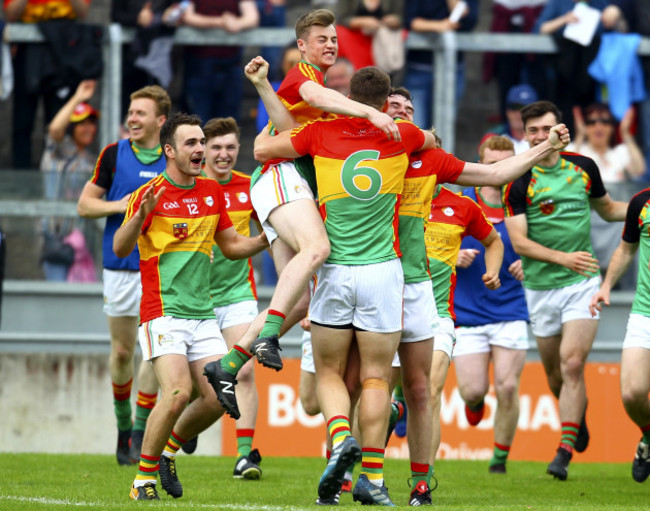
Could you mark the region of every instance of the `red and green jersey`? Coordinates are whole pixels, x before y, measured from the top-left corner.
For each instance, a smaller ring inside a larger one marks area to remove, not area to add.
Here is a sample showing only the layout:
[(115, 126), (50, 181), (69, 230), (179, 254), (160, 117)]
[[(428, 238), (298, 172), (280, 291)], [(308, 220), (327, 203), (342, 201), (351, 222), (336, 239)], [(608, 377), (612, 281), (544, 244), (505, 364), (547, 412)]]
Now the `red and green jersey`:
[[(77, 17), (70, 0), (27, 0), (25, 8), (21, 17), (20, 21), (24, 23), (37, 23), (57, 19), (76, 19)], [(8, 4), (13, 0), (4, 0), (4, 8), (6, 9)], [(89, 4), (91, 0), (84, 0), (85, 3)]]
[(479, 205), (470, 198), (455, 193), (441, 186), (439, 193), (434, 196), (431, 206), (429, 218), (426, 226), (425, 239), (436, 306), (440, 317), (450, 317), (455, 320), (455, 315), (453, 303), (456, 280), (456, 263), (462, 240), (465, 236), (471, 235), (479, 240), (485, 239), (490, 233), (493, 227), (484, 214)]
[[(257, 300), (257, 295), (252, 263), (251, 259), (231, 260), (225, 257), (217, 245), (213, 245), (214, 259), (210, 269), (211, 283), (210, 289), (213, 307), (220, 307), (247, 300)], [(226, 182), (218, 182), (223, 189), (226, 207), (229, 216), (237, 232), (244, 236), (250, 236), (250, 223), (252, 218), (257, 218), (250, 200), (250, 176), (233, 170), (230, 179)]]
[(399, 236), (402, 255), (401, 261), (404, 274), (404, 283), (412, 283), (430, 280), (424, 236), (426, 221), (429, 216), (431, 202), (437, 183), (454, 183), (464, 168), (464, 162), (447, 153), (440, 148), (420, 152), (412, 156), (409, 163), (409, 167), (404, 178), (404, 185), (399, 210)]
[(638, 276), (636, 293), (632, 306), (631, 313), (638, 314), (650, 317), (650, 271), (648, 264), (650, 253), (650, 188), (646, 188), (632, 198), (628, 206), (622, 240), (634, 244), (639, 243), (640, 253), (638, 260)]
[[(598, 167), (592, 159), (575, 153), (562, 153), (555, 166), (549, 167), (536, 166), (516, 180), (504, 187), (503, 202), (507, 216), (526, 215), (528, 238), (548, 248), (568, 253), (579, 251), (585, 251), (593, 254), (591, 242), (591, 223), (589, 199), (603, 197), (606, 193)], [(524, 272), (523, 286), (530, 289), (544, 290), (561, 288), (583, 281), (598, 274), (598, 270), (588, 277), (577, 273), (561, 265), (522, 256), (522, 265)]]
[(216, 181), (203, 177), (197, 177), (193, 186), (179, 186), (172, 181), (165, 172), (137, 189), (130, 198), (124, 222), (128, 222), (138, 210), (145, 190), (153, 185), (155, 194), (164, 186), (165, 191), (152, 212), (144, 222), (138, 241), (142, 290), (140, 321), (145, 322), (163, 316), (191, 319), (209, 319), (215, 317), (210, 296), (210, 256), (216, 232), (233, 226), (227, 213), (223, 189)]
[(327, 262), (346, 265), (371, 264), (393, 259), (401, 255), (398, 233), (398, 209), (409, 158), (411, 154), (421, 148), (424, 142), (424, 136), (420, 129), (408, 121), (396, 121), (403, 141), (399, 142), (388, 139), (385, 134), (366, 120), (347, 116), (333, 116), (318, 120), (292, 130), (291, 139), (297, 153), (313, 155), (319, 194), (319, 207), (331, 244), (331, 252)]

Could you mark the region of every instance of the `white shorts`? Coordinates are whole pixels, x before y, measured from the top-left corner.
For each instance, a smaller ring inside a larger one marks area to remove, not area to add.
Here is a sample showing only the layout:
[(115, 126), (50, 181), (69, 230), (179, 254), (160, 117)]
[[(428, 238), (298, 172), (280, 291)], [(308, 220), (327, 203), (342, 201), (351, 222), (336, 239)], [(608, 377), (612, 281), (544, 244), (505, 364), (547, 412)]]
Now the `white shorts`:
[(641, 348), (650, 349), (650, 317), (639, 314), (630, 314), (627, 324), (626, 333), (623, 344), (623, 349), (630, 348)]
[(561, 333), (563, 323), (573, 320), (584, 319), (599, 319), (599, 314), (592, 318), (589, 308), (591, 297), (599, 290), (601, 281), (600, 276), (596, 276), (572, 285), (560, 288), (548, 290), (539, 290), (525, 289), (525, 292), (533, 335), (540, 337), (547, 337), (557, 335)]
[(442, 351), (448, 355), (450, 362), (456, 345), (456, 338), (454, 322), (450, 317), (439, 318), (438, 327), (434, 332), (434, 344), (433, 351)]
[(394, 259), (389, 261), (366, 265), (353, 265), (323, 264), (316, 273), (316, 283), (313, 288), (309, 312), (309, 317), (312, 322), (326, 327), (355, 329), (379, 333), (390, 333), (402, 330), (403, 295), (404, 285), (402, 267), (399, 259)]
[(431, 281), (413, 283), (404, 284), (403, 327), (401, 338), (402, 343), (416, 342), (432, 338), (437, 327), (440, 319), (437, 312)]
[(304, 331), (302, 337), (302, 350), (301, 361), (300, 366), (301, 370), (310, 373), (315, 374), (315, 367), (313, 355), (313, 350), (311, 340), (311, 333), (308, 331)]
[(149, 360), (163, 355), (174, 354), (185, 355), (190, 362), (211, 356), (224, 355), (228, 350), (224, 339), (215, 319), (207, 319), (201, 320), (176, 318), (168, 316), (164, 316), (144, 323), (140, 326), (138, 331), (139, 341), (144, 360)]
[(491, 350), (490, 346), (498, 346), (509, 349), (516, 350), (527, 350), (529, 345), (527, 321), (522, 320), (515, 321), (507, 321), (471, 327), (459, 327), (455, 330), (457, 342), (454, 351), (454, 357), (471, 354), (482, 353), (489, 353)]
[(258, 315), (257, 300), (246, 300), (228, 305), (214, 308), (215, 313), (218, 326), (221, 331), (234, 326), (251, 323)]
[(140, 271), (117, 270), (103, 269), (102, 277), (103, 283), (104, 307), (103, 306), (104, 313), (108, 316), (123, 317), (121, 316), (135, 317), (139, 317), (140, 313), (140, 301), (142, 292)]
[(268, 221), (269, 214), (277, 207), (283, 204), (300, 199), (316, 200), (308, 183), (298, 172), (293, 161), (286, 161), (275, 165), (271, 165), (267, 171), (263, 173), (251, 189), (251, 201), (270, 245), (279, 236)]

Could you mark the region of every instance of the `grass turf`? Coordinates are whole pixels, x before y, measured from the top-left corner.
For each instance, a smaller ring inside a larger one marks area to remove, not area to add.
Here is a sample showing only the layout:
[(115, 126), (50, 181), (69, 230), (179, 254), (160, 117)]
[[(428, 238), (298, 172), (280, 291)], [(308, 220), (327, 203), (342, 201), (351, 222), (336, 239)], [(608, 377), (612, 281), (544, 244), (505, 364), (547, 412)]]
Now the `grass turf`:
[[(129, 506), (150, 505), (181, 509), (213, 509), (274, 511), (315, 508), (316, 489), (325, 462), (314, 458), (265, 458), (262, 463), (263, 476), (260, 481), (233, 480), (232, 475), (235, 458), (181, 455), (176, 459), (179, 477), (184, 486), (184, 497), (174, 500), (158, 486), (161, 502), (136, 503), (129, 500), (128, 493), (137, 467), (119, 467), (112, 455), (56, 455), (3, 453), (0, 468), (0, 510), (69, 509), (97, 508), (110, 509), (125, 509)], [(634, 482), (631, 476), (631, 464), (571, 464), (568, 481), (560, 482), (545, 473), (547, 463), (509, 461), (507, 475), (488, 474), (486, 461), (453, 461), (441, 460), (435, 465), (439, 486), (432, 494), (434, 505), (439, 508), (495, 510), (636, 509), (643, 509), (648, 503), (648, 486)], [(404, 460), (386, 460), (386, 484), (396, 505), (406, 507), (409, 494), (408, 484), (409, 464)], [(341, 507), (359, 506), (348, 493), (341, 497)]]

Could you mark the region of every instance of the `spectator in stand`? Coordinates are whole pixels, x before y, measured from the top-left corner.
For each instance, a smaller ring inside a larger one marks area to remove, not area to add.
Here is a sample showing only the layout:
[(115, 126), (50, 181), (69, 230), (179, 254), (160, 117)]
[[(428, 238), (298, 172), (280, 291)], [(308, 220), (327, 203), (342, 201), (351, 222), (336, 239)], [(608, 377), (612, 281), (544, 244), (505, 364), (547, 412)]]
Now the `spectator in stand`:
[[(41, 160), (40, 169), (43, 173), (45, 199), (53, 200), (77, 200), (86, 182), (90, 177), (98, 154), (90, 149), (97, 133), (97, 120), (100, 113), (87, 103), (95, 92), (96, 84), (95, 80), (84, 80), (79, 85), (73, 95), (57, 113), (48, 127), (45, 150)], [(71, 233), (73, 229), (81, 227), (80, 220), (67, 217), (51, 217), (44, 221), (44, 234), (46, 238), (62, 240)], [(63, 281), (68, 280), (68, 273), (73, 260), (69, 264), (44, 251), (42, 265), (46, 280)], [(87, 234), (92, 233), (92, 224), (84, 222)]]
[[(256, 3), (260, 17), (259, 27), (271, 27), (275, 28), (286, 27), (286, 0), (256, 0)], [(283, 61), (284, 50), (277, 46), (268, 46), (261, 49), (261, 56), (269, 63), (270, 69), (270, 81), (276, 81), (281, 82), (286, 73), (281, 71), (279, 63)], [(294, 47), (296, 45), (291, 43)]]
[[(174, 0), (112, 0), (111, 5), (111, 21), (118, 23), (125, 27), (135, 28), (139, 30), (148, 28), (156, 25), (160, 25), (163, 11), (174, 4)], [(161, 85), (153, 76), (135, 65), (135, 60), (139, 56), (131, 45), (122, 45), (122, 65), (121, 116), (125, 116), (129, 107), (131, 93), (148, 85)]]
[[(486, 84), (494, 76), (496, 76), (498, 86), (499, 112), (501, 119), (505, 119), (507, 115), (508, 92), (512, 87), (522, 83), (531, 83), (540, 92), (546, 90), (544, 71), (540, 55), (519, 53), (484, 53), (484, 62), (483, 77)], [(490, 32), (515, 34), (522, 33), (530, 33), (547, 0), (494, 0), (492, 11), (492, 23), (490, 27)], [(518, 145), (515, 141), (515, 151)]]
[[(616, 135), (616, 122), (607, 104), (595, 103), (588, 106), (583, 113), (579, 107), (574, 108), (574, 116), (576, 127), (574, 141), (567, 146), (567, 150), (581, 154), (594, 160), (599, 168), (602, 180), (615, 200), (628, 200), (633, 191), (623, 184), (644, 175), (646, 169), (645, 160), (631, 132), (635, 114), (634, 108), (629, 108), (618, 127), (622, 143), (615, 145)], [(592, 211), (591, 217), (592, 231), (592, 244), (602, 272), (606, 273), (608, 263), (616, 247), (610, 241), (617, 238), (623, 227), (622, 222), (605, 222), (597, 213)], [(635, 287), (635, 270), (633, 266), (629, 273), (619, 280), (619, 285), (626, 289)]]
[[(39, 100), (42, 96), (45, 110), (45, 122), (49, 123), (66, 102), (71, 93), (68, 87), (54, 88), (51, 81), (35, 80), (33, 70), (35, 58), (41, 55), (44, 45), (36, 45), (29, 43), (15, 44), (15, 51), (13, 60), (14, 80), (12, 143), (13, 167), (19, 169), (32, 168), (31, 136), (34, 129), (34, 123)], [(38, 23), (57, 19), (83, 19), (88, 11), (90, 0), (3, 0), (4, 13), (6, 22)]]
[(326, 74), (326, 86), (331, 89), (335, 90), (345, 96), (349, 96), (350, 92), (350, 81), (355, 71), (354, 67), (351, 62), (347, 59), (339, 57), (334, 65), (329, 68)]
[(514, 85), (509, 89), (506, 99), (506, 111), (505, 109), (506, 122), (490, 131), (483, 137), (482, 142), (494, 135), (501, 135), (506, 137), (513, 142), (515, 154), (523, 152), (530, 147), (524, 136), (525, 134), (520, 112), (523, 107), (538, 100), (537, 91), (531, 86), (526, 84)]
[[(449, 31), (461, 31), (465, 32), (473, 30), (478, 20), (478, 0), (466, 0), (467, 7), (459, 22), (452, 22), (449, 17), (458, 0), (410, 0), (406, 2), (405, 17), (405, 27), (413, 32), (428, 33), (441, 33)], [(432, 126), (432, 116), (434, 72), (432, 61), (432, 52), (427, 50), (408, 50), (406, 58), (406, 69), (405, 86), (410, 90), (413, 97), (415, 114), (414, 123), (424, 129)], [(456, 86), (456, 100), (459, 101), (464, 91), (464, 73), (463, 56), (459, 53), (458, 70)]]
[(404, 0), (352, 0), (347, 2), (339, 1), (336, 6), (337, 32), (339, 39), (339, 57), (344, 57), (350, 60), (356, 69), (375, 64), (372, 48), (373, 36), (383, 27), (393, 30), (401, 29), (403, 25)]
[(601, 19), (595, 35), (590, 45), (585, 47), (562, 36), (564, 30), (567, 25), (580, 21), (573, 11), (579, 0), (549, 0), (536, 22), (533, 32), (554, 35), (559, 52), (551, 59), (548, 72), (555, 77), (553, 100), (557, 105), (560, 111), (564, 112), (567, 117), (564, 122), (572, 133), (574, 129), (574, 121), (571, 114), (574, 106), (585, 107), (596, 100), (596, 82), (587, 71), (588, 67), (597, 55), (600, 43), (600, 36), (604, 30), (613, 29), (621, 16), (620, 9), (609, 0), (589, 0), (585, 2), (588, 6), (602, 11)]
[[(234, 46), (188, 46), (185, 51), (184, 65), (185, 87), (184, 91), (187, 108), (202, 119), (208, 119), (216, 117), (233, 117), (239, 121), (243, 84), (242, 61), (242, 48)], [(193, 0), (183, 12), (181, 19), (182, 25), (203, 29), (220, 29), (230, 33), (236, 33), (259, 26), (260, 16), (254, 0)]]

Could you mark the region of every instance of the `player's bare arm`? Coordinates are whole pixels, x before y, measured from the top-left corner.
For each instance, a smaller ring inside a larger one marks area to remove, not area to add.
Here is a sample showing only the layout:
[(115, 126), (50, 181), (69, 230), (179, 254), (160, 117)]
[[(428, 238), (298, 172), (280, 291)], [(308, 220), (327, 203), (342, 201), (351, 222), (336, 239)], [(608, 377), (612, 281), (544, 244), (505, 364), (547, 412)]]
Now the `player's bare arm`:
[(553, 153), (562, 149), (570, 142), (569, 129), (563, 124), (558, 124), (551, 129), (547, 140), (519, 154), (488, 165), (474, 162), (466, 162), (462, 172), (455, 183), (462, 186), (501, 186), (514, 180), (523, 174), (532, 167)]
[(612, 200), (610, 195), (606, 194), (605, 196), (594, 199), (590, 199), (590, 204), (593, 209), (595, 209), (599, 216), (604, 220), (610, 222), (621, 221), (625, 220), (628, 204), (627, 202)]
[(285, 131), (275, 136), (271, 136), (263, 131), (258, 136), (255, 141), (254, 156), (257, 161), (264, 162), (272, 159), (281, 158), (296, 158), (302, 155), (295, 150), (291, 141), (291, 132)]
[(252, 59), (245, 67), (245, 75), (255, 87), (266, 109), (268, 114), (276, 129), (281, 132), (299, 126), (299, 124), (290, 112), (276, 94), (267, 78), (268, 74), (269, 64), (261, 57), (259, 56)]
[(503, 260), (504, 246), (497, 232), (493, 227), (490, 233), (481, 242), (485, 248), (485, 259), (486, 271), (482, 277), (482, 281), (487, 288), (493, 290), (497, 289), (501, 286), (499, 274)]
[(542, 261), (561, 265), (572, 270), (581, 275), (588, 277), (592, 276), (599, 268), (598, 261), (591, 253), (584, 251), (580, 251), (567, 253), (546, 247), (528, 238), (527, 233), (527, 220), (525, 214), (522, 214), (511, 217), (505, 219), (507, 229), (513, 246), (515, 250), (519, 255)]
[(77, 207), (77, 211), (80, 216), (86, 218), (100, 218), (116, 214), (122, 214), (126, 212), (130, 194), (126, 195), (118, 201), (108, 201), (103, 198), (107, 190), (91, 182), (87, 182), (84, 187), (78, 201)]
[(165, 191), (165, 187), (161, 187), (158, 193), (154, 193), (154, 186), (149, 186), (144, 193), (142, 197), (139, 209), (133, 216), (116, 231), (113, 241), (113, 250), (118, 257), (125, 257), (129, 255), (135, 247), (143, 225), (148, 215), (153, 211), (159, 200)]
[(214, 238), (224, 256), (231, 260), (235, 260), (248, 258), (262, 251), (268, 247), (267, 239), (265, 233), (252, 237), (244, 236), (240, 234), (231, 226), (226, 229), (216, 232)]
[(590, 301), (589, 309), (592, 316), (596, 316), (597, 312), (602, 311), (602, 304), (610, 306), (610, 293), (612, 288), (633, 262), (639, 245), (638, 243), (629, 243), (622, 240), (617, 248), (614, 252), (609, 263), (607, 272), (598, 292), (594, 294)]

